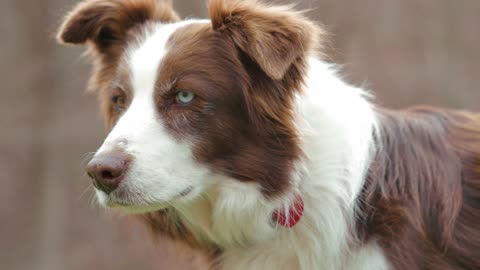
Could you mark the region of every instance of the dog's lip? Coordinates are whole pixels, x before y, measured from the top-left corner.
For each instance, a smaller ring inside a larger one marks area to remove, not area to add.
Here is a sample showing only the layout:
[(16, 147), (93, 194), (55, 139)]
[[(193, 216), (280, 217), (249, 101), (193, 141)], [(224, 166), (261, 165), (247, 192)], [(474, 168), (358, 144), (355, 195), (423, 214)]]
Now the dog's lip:
[[(174, 201), (186, 197), (193, 192), (194, 188), (193, 186), (190, 186), (180, 192), (170, 200), (164, 202), (144, 203), (136, 203), (124, 198), (132, 195), (125, 191), (117, 190), (106, 196), (106, 206), (113, 208), (122, 207), (147, 207), (156, 206), (160, 205), (171, 206)], [(142, 196), (138, 195), (139, 199)]]
[(116, 198), (108, 197), (105, 202), (105, 206), (109, 208), (120, 208), (131, 209), (135, 208), (142, 209), (150, 209), (159, 210), (167, 208), (171, 206), (171, 204), (166, 202), (150, 203), (136, 203), (123, 200)]

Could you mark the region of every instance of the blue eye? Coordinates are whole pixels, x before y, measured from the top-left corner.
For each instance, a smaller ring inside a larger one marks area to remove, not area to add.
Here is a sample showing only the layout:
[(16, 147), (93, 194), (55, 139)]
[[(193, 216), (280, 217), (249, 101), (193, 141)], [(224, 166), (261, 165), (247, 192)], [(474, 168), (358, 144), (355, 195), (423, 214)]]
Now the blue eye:
[(195, 97), (195, 95), (193, 92), (185, 91), (178, 91), (176, 95), (176, 99), (178, 103), (183, 105), (187, 105), (192, 102)]

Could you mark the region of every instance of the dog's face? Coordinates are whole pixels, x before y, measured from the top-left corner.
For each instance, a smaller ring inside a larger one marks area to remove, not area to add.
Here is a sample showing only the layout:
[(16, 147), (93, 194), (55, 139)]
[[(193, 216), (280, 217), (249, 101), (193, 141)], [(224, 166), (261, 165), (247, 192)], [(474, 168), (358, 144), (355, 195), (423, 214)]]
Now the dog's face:
[(295, 162), (301, 157), (298, 135), (294, 123), (294, 111), (295, 96), (300, 90), (307, 58), (314, 45), (315, 27), (298, 15), (279, 9), (269, 8), (255, 3), (210, 1), (209, 8), (211, 20), (194, 20), (180, 21), (168, 3), (154, 0), (89, 0), (79, 5), (67, 18), (59, 33), (59, 39), (65, 43), (82, 44), (87, 43), (96, 62), (91, 87), (99, 94), (110, 133), (87, 168), (97, 190), (97, 197), (102, 205), (137, 212), (153, 211), (172, 205), (190, 202), (209, 190), (216, 189), (232, 181), (256, 186), (266, 198), (279, 195), (288, 190)]

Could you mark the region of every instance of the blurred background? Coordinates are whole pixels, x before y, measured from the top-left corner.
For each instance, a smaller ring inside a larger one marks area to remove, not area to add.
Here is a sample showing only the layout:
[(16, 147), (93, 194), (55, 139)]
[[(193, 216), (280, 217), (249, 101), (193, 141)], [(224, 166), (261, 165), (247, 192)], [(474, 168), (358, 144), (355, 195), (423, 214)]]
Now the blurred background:
[[(1, 0), (0, 5), (0, 27), (2, 35), (0, 48), (0, 270), (29, 270), (132, 269), (141, 270), (164, 269), (191, 269), (190, 261), (195, 259), (188, 254), (177, 257), (167, 241), (159, 241), (152, 252), (153, 244), (146, 242), (148, 238), (136, 224), (126, 218), (109, 214), (94, 205), (88, 179), (83, 170), (85, 154), (96, 150), (103, 140), (105, 133), (95, 97), (83, 93), (90, 66), (81, 56), (83, 49), (62, 47), (56, 44), (54, 38), (56, 29), (65, 14), (77, 1), (71, 0)], [(480, 0), (475, 0), (295, 0), (301, 8), (309, 8), (309, 16), (325, 25), (332, 34), (326, 48), (330, 59), (344, 66), (344, 73), (348, 81), (367, 86), (376, 94), (378, 103), (385, 107), (399, 108), (418, 103), (465, 109), (480, 110)], [(205, 0), (173, 0), (178, 12), (183, 16), (206, 17)]]

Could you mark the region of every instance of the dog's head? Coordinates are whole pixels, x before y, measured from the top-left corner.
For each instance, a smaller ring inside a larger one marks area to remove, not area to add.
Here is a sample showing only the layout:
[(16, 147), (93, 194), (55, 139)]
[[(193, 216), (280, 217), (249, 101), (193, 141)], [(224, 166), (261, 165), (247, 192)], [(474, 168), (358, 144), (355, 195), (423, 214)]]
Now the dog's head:
[(87, 44), (95, 63), (90, 87), (99, 95), (110, 133), (86, 169), (93, 179), (101, 205), (116, 207), (135, 212), (147, 212), (182, 203), (190, 202), (209, 190), (233, 183), (254, 186), (266, 199), (285, 194), (291, 186), (296, 162), (303, 156), (295, 124), (295, 97), (300, 92), (308, 57), (314, 52), (318, 29), (299, 14), (284, 8), (275, 8), (251, 1), (209, 0), (210, 20), (180, 20), (168, 1), (144, 0), (87, 0), (76, 7), (67, 17), (58, 34), (60, 42), (71, 44)]

